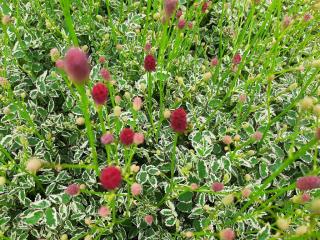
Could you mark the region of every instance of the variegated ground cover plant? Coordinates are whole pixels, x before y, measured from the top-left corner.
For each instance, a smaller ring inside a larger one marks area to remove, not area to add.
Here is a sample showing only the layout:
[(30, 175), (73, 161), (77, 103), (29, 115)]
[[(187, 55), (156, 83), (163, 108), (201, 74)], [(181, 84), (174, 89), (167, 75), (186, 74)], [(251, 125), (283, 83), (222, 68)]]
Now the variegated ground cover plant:
[(104, 0), (100, 1), (60, 0), (11, 0), (0, 2), (2, 19), (0, 54), (0, 108), (0, 239), (86, 239), (292, 239), (320, 239), (320, 182), (319, 171), (320, 107), (319, 13), (320, 2), (313, 0), (221, 0), (217, 1), (159, 0)]

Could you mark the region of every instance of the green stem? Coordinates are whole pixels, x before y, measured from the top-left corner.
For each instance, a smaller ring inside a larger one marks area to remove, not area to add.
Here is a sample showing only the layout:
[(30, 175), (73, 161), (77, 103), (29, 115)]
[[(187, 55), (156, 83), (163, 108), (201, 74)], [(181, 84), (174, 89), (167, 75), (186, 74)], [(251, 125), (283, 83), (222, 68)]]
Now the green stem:
[(99, 172), (98, 169), (98, 165), (97, 154), (95, 144), (95, 139), (90, 119), (90, 114), (88, 110), (89, 108), (89, 103), (88, 98), (86, 94), (85, 87), (84, 85), (77, 85), (76, 87), (80, 95), (81, 99), (81, 106), (84, 116), (85, 120), (85, 124), (89, 141), (94, 167), (95, 165), (95, 169), (97, 176)]
[(70, 12), (70, 5), (71, 5), (69, 0), (60, 0), (60, 3), (62, 7), (64, 16), (65, 18), (65, 22), (68, 29), (69, 35), (73, 45), (76, 46), (80, 45), (79, 44), (78, 41), (74, 28), (73, 23)]

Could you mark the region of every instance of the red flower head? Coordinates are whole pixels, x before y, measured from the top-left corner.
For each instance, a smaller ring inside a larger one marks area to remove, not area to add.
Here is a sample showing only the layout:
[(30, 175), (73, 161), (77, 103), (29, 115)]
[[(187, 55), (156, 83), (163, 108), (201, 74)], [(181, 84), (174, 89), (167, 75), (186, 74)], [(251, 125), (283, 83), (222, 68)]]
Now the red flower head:
[(164, 0), (164, 7), (165, 13), (168, 18), (170, 18), (176, 9), (178, 2), (178, 0)]
[(316, 176), (304, 176), (306, 177), (301, 177), (297, 179), (297, 183), (296, 184), (298, 189), (303, 190), (301, 191), (309, 190), (317, 188), (320, 188), (320, 177)]
[(202, 13), (205, 13), (208, 7), (209, 7), (209, 3), (206, 1), (205, 1), (202, 6)]
[(103, 68), (100, 70), (100, 73), (103, 79), (107, 81), (111, 80), (111, 76), (109, 71), (107, 69)]
[(212, 185), (212, 189), (214, 192), (218, 192), (223, 190), (224, 188), (224, 184), (219, 182), (214, 182)]
[(296, 185), (298, 189), (303, 191), (308, 190), (317, 189), (315, 188), (320, 188), (320, 177), (316, 176), (305, 176), (297, 179), (296, 184)]
[(125, 128), (121, 131), (120, 136), (120, 140), (122, 144), (127, 145), (131, 145), (133, 143), (134, 137), (134, 131), (132, 129), (128, 128)]
[(179, 19), (180, 18), (182, 14), (182, 10), (180, 9), (179, 9), (176, 14), (176, 18)]
[(92, 91), (92, 97), (96, 104), (99, 105), (104, 104), (106, 102), (108, 95), (108, 90), (106, 86), (102, 83), (98, 83), (94, 85)]
[(242, 58), (240, 54), (238, 53), (234, 55), (233, 60), (233, 64), (237, 65), (238, 64), (240, 63)]
[(219, 62), (217, 57), (214, 57), (211, 61), (211, 66), (217, 66)]
[(68, 50), (65, 57), (64, 62), (65, 69), (71, 80), (78, 84), (82, 84), (89, 79), (90, 70), (90, 66), (86, 55), (80, 48), (77, 48), (73, 47)]
[(144, 66), (145, 70), (149, 72), (154, 71), (155, 71), (156, 67), (156, 61), (153, 55), (149, 54), (145, 57), (144, 62)]
[(111, 190), (118, 188), (120, 185), (122, 180), (121, 171), (120, 169), (114, 166), (108, 166), (103, 169), (100, 176), (100, 181), (104, 189)]
[(71, 196), (75, 196), (79, 194), (80, 192), (80, 188), (78, 184), (72, 184), (70, 185), (65, 189), (65, 193)]
[(99, 63), (103, 64), (104, 63), (106, 62), (106, 58), (104, 56), (100, 56), (99, 59)]
[(178, 23), (178, 27), (179, 29), (183, 29), (184, 28), (186, 24), (186, 20), (184, 19), (179, 19)]
[(182, 133), (186, 130), (187, 126), (187, 115), (184, 109), (183, 108), (179, 108), (175, 110), (171, 113), (170, 122), (171, 120), (171, 127), (175, 132)]

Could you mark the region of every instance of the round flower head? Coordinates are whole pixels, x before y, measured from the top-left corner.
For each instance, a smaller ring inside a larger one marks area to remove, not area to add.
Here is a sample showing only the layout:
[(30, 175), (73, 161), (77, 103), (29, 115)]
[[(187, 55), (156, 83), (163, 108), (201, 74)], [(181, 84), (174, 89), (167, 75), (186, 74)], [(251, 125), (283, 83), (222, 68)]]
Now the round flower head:
[(255, 139), (256, 141), (260, 141), (262, 139), (263, 135), (260, 131), (256, 131), (252, 136), (254, 140)]
[(289, 228), (290, 224), (290, 220), (288, 219), (282, 218), (278, 218), (276, 222), (276, 226), (277, 225), (279, 229), (283, 230), (287, 230)]
[(133, 130), (129, 128), (125, 128), (121, 131), (120, 136), (120, 140), (122, 144), (127, 145), (131, 145), (133, 143), (134, 139), (134, 134), (135, 134)]
[(181, 18), (182, 19), (179, 19), (178, 23), (178, 27), (179, 29), (183, 29), (184, 28), (186, 24), (186, 20)]
[(153, 216), (151, 215), (146, 215), (144, 218), (145, 222), (149, 225), (151, 225), (153, 222)]
[(64, 70), (64, 61), (62, 59), (58, 59), (55, 63), (55, 66), (59, 69)]
[(107, 69), (103, 68), (100, 70), (100, 73), (103, 79), (107, 81), (110, 81), (111, 80), (111, 76), (110, 73)]
[(304, 21), (306, 22), (312, 19), (313, 17), (310, 13), (306, 13), (303, 18)]
[(320, 215), (320, 198), (316, 198), (318, 199), (315, 199), (311, 202), (310, 207), (311, 212), (314, 214)]
[(219, 232), (219, 236), (221, 240), (231, 240), (235, 239), (235, 235), (234, 231), (230, 228), (225, 228), (227, 229), (224, 229)]
[(102, 83), (98, 83), (94, 85), (92, 91), (92, 97), (94, 101), (97, 105), (100, 105), (105, 104), (106, 101), (108, 96), (108, 90), (106, 86)]
[(108, 207), (104, 206), (101, 206), (98, 211), (99, 216), (103, 217), (104, 218), (110, 215), (110, 211)]
[(180, 8), (178, 11), (177, 9), (176, 18), (179, 19), (182, 15), (182, 11)]
[(114, 136), (110, 133), (106, 133), (102, 135), (100, 139), (101, 143), (106, 145), (107, 144), (111, 144), (113, 142), (114, 138)]
[(133, 140), (134, 144), (139, 145), (143, 143), (144, 141), (144, 137), (143, 133), (134, 133), (134, 135)]
[(99, 59), (99, 63), (103, 63), (102, 64), (106, 62), (106, 58), (104, 56), (100, 56)]
[(182, 108), (178, 108), (172, 112), (170, 117), (171, 127), (173, 130), (174, 131), (178, 133), (182, 133), (186, 130), (187, 126), (187, 115), (184, 109)]
[(191, 183), (190, 185), (190, 189), (194, 191), (198, 189), (198, 185), (195, 183)]
[(151, 72), (156, 70), (156, 61), (153, 55), (149, 54), (145, 57), (144, 62), (144, 67), (146, 71)]
[(297, 179), (296, 184), (296, 185), (298, 189), (303, 191), (308, 190), (317, 189), (315, 188), (320, 188), (320, 177), (316, 176), (305, 176)]
[(26, 170), (30, 173), (34, 173), (34, 174), (41, 169), (43, 163), (41, 159), (35, 157), (31, 157), (33, 158), (30, 158), (26, 165)]
[(78, 84), (84, 84), (89, 78), (90, 70), (90, 66), (88, 62), (88, 59), (85, 53), (79, 48), (71, 47), (67, 52), (65, 57), (64, 62), (65, 69), (67, 73), (72, 81)]
[(119, 168), (112, 166), (108, 166), (103, 169), (100, 176), (100, 181), (104, 189), (111, 190), (118, 188), (120, 185), (122, 180), (121, 171)]
[(150, 51), (152, 46), (151, 45), (149, 42), (147, 42), (144, 48), (145, 51), (148, 52)]
[(209, 6), (209, 3), (206, 1), (205, 1), (202, 6), (202, 10), (201, 8), (202, 13), (205, 13)]
[(12, 18), (8, 15), (4, 15), (2, 18), (2, 23), (3, 25), (7, 25), (11, 22)]
[(247, 188), (244, 188), (241, 192), (243, 198), (248, 198), (249, 197), (251, 193), (251, 189), (246, 187)]
[(219, 63), (219, 61), (217, 57), (214, 57), (211, 61), (211, 66), (217, 66)]
[(71, 196), (75, 196), (79, 195), (80, 191), (80, 188), (78, 184), (72, 184), (70, 185), (65, 189), (65, 193)]
[(142, 190), (142, 185), (137, 183), (133, 183), (131, 186), (131, 192), (133, 196), (137, 196), (141, 194)]
[(3, 186), (6, 182), (6, 178), (4, 176), (0, 176), (0, 186)]
[(52, 48), (50, 51), (50, 56), (52, 61), (55, 62), (60, 58), (60, 54), (58, 49), (56, 48)]
[(238, 64), (240, 63), (242, 58), (240, 54), (238, 53), (234, 55), (233, 60), (233, 64), (237, 65)]
[(167, 17), (168, 18), (170, 18), (176, 9), (178, 2), (178, 0), (164, 0), (164, 10)]
[(141, 109), (142, 105), (142, 99), (139, 97), (135, 97), (133, 100), (133, 108), (135, 111), (139, 111)]
[(214, 192), (218, 192), (223, 190), (224, 188), (224, 184), (219, 182), (214, 182), (211, 187)]
[(229, 145), (232, 143), (232, 137), (228, 135), (225, 135), (222, 140), (224, 144)]
[(292, 18), (291, 17), (286, 15), (283, 20), (282, 24), (284, 28), (286, 28), (291, 24), (292, 20)]
[(310, 201), (311, 197), (309, 193), (305, 192), (301, 195), (301, 199), (303, 203), (304, 201), (304, 203)]

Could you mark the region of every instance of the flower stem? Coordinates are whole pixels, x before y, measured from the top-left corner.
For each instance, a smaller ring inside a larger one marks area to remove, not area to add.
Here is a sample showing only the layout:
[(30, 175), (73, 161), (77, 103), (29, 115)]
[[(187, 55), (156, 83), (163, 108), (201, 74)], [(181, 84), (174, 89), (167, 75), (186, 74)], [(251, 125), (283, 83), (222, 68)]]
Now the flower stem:
[(74, 46), (78, 46), (79, 45), (77, 37), (75, 33), (75, 32), (72, 20), (70, 13), (70, 5), (71, 5), (69, 0), (60, 0), (60, 3), (63, 9), (63, 13), (65, 18), (66, 25), (68, 29), (69, 34), (72, 41), (72, 43)]
[(80, 95), (81, 99), (81, 106), (84, 116), (85, 120), (85, 124), (89, 141), (94, 167), (95, 165), (95, 169), (97, 176), (99, 172), (98, 169), (98, 165), (97, 154), (95, 144), (95, 139), (90, 119), (90, 115), (88, 109), (89, 109), (89, 105), (88, 98), (86, 94), (85, 87), (82, 85), (77, 85), (76, 87)]

